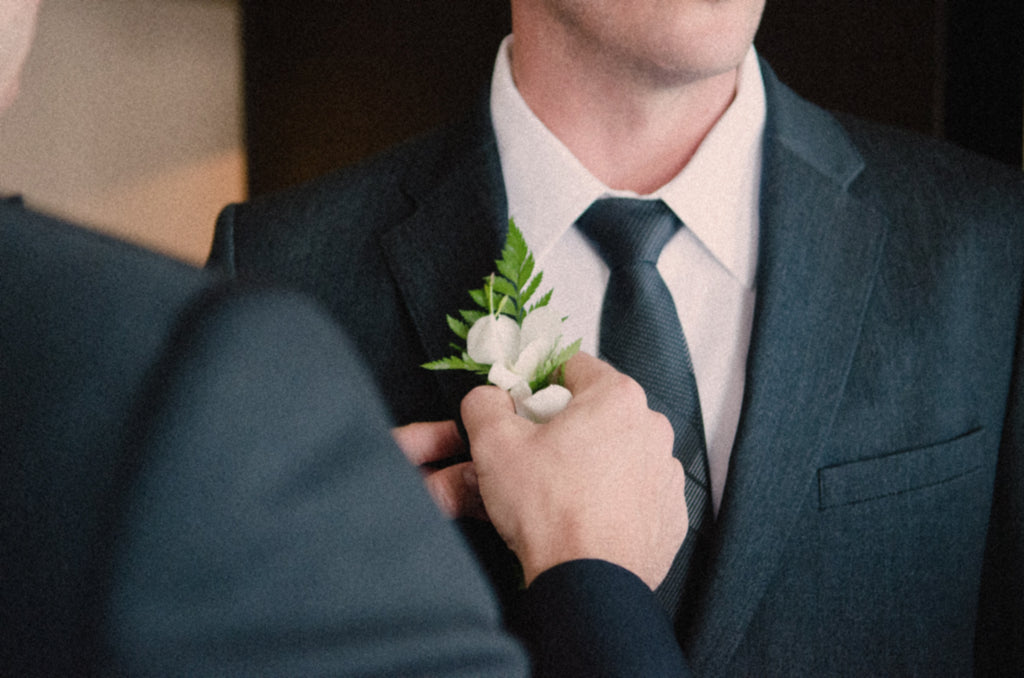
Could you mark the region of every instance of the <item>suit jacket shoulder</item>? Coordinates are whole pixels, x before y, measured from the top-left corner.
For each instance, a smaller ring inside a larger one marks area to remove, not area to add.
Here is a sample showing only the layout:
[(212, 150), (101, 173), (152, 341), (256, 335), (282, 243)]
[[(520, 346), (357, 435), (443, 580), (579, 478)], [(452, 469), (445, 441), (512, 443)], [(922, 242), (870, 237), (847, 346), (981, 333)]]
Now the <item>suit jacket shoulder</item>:
[(504, 241), (507, 224), (504, 190), (489, 116), (483, 107), (465, 120), (411, 141), (376, 158), (283, 193), (228, 207), (219, 218), (211, 263), (244, 278), (255, 278), (298, 289), (319, 299), (345, 327), (368, 362), (398, 422), (451, 418), (472, 382), (459, 375), (436, 376), (418, 366), (448, 354), (451, 337), (444, 318), (467, 304), (466, 290), (479, 286), (479, 279), (491, 271)]
[[(274, 264), (285, 269), (288, 263), (309, 267), (311, 262), (299, 258), (338, 238), (364, 238), (380, 233), (410, 216), (423, 196), (431, 194), (448, 177), (479, 173), (479, 162), (490, 163), (488, 155), (497, 153), (488, 115), (481, 109), (461, 120), (416, 137), (355, 165), (338, 170), (306, 183), (244, 203), (229, 206), (219, 220), (209, 265), (246, 275), (267, 275), (267, 269)], [(284, 245), (285, 253), (270, 247), (271, 243)], [(286, 259), (272, 260), (275, 251)], [(500, 182), (500, 172), (489, 180)]]

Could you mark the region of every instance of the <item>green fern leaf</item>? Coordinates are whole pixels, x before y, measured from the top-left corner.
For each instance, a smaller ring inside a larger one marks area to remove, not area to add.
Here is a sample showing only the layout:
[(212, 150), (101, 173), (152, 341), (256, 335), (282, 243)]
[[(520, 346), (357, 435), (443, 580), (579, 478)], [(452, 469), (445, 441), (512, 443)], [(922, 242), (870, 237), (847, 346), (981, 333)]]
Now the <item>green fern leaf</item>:
[(521, 291), (520, 302), (524, 308), (543, 281), (543, 272), (539, 272), (529, 283), (525, 290)]
[(495, 261), (498, 273), (513, 284), (518, 280), (519, 270), (513, 263), (503, 258), (503, 259)]
[(535, 260), (532, 253), (528, 253), (518, 274), (518, 278), (515, 282), (520, 289), (527, 285), (534, 270), (535, 266)]
[(533, 313), (533, 311), (548, 305), (551, 299), (554, 290), (549, 290), (537, 302), (530, 307), (529, 312)]
[(467, 324), (449, 315), (446, 315), (446, 320), (449, 327), (455, 335), (464, 340), (467, 338), (469, 327)]
[(478, 288), (469, 291), (469, 295), (477, 305), (484, 309), (489, 309), (487, 290)]
[(505, 278), (496, 276), (493, 283), (493, 289), (496, 294), (504, 295), (514, 302), (517, 302), (519, 295), (519, 290), (514, 284)]
[(486, 311), (478, 310), (460, 310), (459, 312), (463, 320), (470, 326), (483, 317), (487, 315)]
[(451, 357), (444, 358), (426, 363), (421, 365), (421, 367), (431, 370), (449, 370), (466, 369), (466, 366), (463, 360), (454, 356), (449, 356)]

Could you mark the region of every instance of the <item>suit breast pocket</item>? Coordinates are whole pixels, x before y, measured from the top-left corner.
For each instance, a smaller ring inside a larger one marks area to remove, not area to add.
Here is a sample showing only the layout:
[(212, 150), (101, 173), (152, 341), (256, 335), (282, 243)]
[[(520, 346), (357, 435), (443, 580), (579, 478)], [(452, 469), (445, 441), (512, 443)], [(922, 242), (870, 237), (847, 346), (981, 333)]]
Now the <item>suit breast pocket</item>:
[(984, 429), (977, 428), (948, 441), (923, 447), (907, 450), (869, 459), (839, 464), (818, 469), (819, 506), (821, 510), (888, 497), (950, 482), (979, 470), (985, 463), (978, 447)]

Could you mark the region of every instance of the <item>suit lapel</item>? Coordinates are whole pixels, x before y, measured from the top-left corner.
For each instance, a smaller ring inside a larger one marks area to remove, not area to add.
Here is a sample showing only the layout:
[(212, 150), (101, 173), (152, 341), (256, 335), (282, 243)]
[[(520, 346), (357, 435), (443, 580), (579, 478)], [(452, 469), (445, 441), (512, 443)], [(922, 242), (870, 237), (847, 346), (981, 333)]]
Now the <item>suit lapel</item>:
[(781, 561), (787, 538), (816, 475), (818, 457), (828, 435), (858, 340), (864, 311), (874, 283), (887, 228), (884, 217), (861, 203), (846, 190), (864, 165), (834, 118), (801, 100), (777, 81), (767, 65), (763, 63), (769, 116), (766, 132), (761, 205), (762, 220), (757, 305), (749, 357), (743, 411), (732, 457), (710, 566), (711, 578), (698, 603), (691, 630), (684, 633), (684, 648), (698, 673), (727, 674), (728, 665)]
[[(460, 308), (473, 308), (467, 290), (480, 286), (484, 277), (493, 271), (507, 233), (507, 204), (495, 140), (486, 106), (477, 109), (471, 119), (445, 136), (440, 148), (430, 152), (430, 161), (410, 171), (402, 188), (414, 206), (411, 215), (381, 236), (384, 253), (421, 340), (426, 355), (434, 360), (453, 353), (449, 345), (455, 338), (445, 323), (445, 314), (456, 315)], [(458, 404), (469, 389), (480, 381), (467, 373), (438, 372), (438, 378), (446, 397), (457, 413)]]
[[(402, 189), (413, 206), (409, 217), (389, 229), (381, 238), (382, 248), (426, 355), (432, 360), (452, 354), (449, 344), (455, 339), (444, 320), (445, 314), (456, 315), (459, 309), (473, 307), (467, 290), (481, 286), (483, 278), (494, 271), (507, 235), (507, 202), (496, 142), (485, 102), (468, 122), (445, 136), (440, 148), (432, 148), (424, 155), (425, 163), (405, 173)], [(463, 537), (477, 554), (503, 605), (507, 606), (518, 588), (519, 571), (516, 559), (490, 525), (472, 520), (459, 520)], [(443, 371), (435, 373), (446, 410), (457, 417), (461, 400), (471, 388), (482, 383), (479, 377), (465, 372)]]

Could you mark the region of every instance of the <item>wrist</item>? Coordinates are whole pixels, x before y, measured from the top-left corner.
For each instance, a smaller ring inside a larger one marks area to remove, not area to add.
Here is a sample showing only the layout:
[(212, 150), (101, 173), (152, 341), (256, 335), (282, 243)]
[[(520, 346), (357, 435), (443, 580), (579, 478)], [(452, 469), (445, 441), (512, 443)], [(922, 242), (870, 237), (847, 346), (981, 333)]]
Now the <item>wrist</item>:
[(574, 535), (566, 533), (554, 533), (538, 547), (536, 540), (532, 545), (526, 545), (517, 552), (522, 568), (526, 586), (530, 585), (536, 578), (545, 572), (563, 564), (575, 561), (598, 560), (621, 565), (610, 551), (585, 540), (574, 539)]

